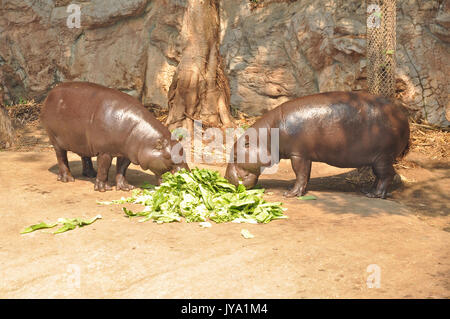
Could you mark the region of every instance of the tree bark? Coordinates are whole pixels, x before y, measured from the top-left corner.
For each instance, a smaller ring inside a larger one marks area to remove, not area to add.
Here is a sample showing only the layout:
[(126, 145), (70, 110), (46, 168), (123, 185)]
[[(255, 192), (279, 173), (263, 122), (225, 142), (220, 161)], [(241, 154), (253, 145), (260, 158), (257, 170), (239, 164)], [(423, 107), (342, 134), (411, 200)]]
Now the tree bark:
[(12, 122), (7, 113), (0, 104), (0, 148), (4, 147), (8, 148), (14, 144), (14, 131), (13, 127)]
[(230, 94), (229, 84), (224, 72), (222, 58), (219, 51), (220, 39), (219, 0), (188, 0), (181, 33), (184, 45), (181, 59), (168, 92), (168, 102), (169, 112), (166, 124), (170, 130), (179, 127), (184, 127), (193, 132), (193, 120), (202, 120), (205, 125), (216, 127), (233, 127), (233, 119), (231, 115), (229, 106)]

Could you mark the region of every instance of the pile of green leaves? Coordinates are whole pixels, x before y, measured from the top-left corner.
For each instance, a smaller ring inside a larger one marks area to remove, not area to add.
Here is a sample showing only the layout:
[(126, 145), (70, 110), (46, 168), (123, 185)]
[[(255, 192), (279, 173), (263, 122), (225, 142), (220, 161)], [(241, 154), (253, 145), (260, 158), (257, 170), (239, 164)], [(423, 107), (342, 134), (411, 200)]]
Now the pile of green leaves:
[(267, 202), (262, 197), (265, 189), (256, 189), (248, 190), (241, 184), (237, 187), (231, 184), (216, 171), (195, 168), (190, 171), (184, 169), (173, 174), (169, 172), (162, 176), (163, 182), (157, 187), (147, 184), (142, 189), (134, 190), (132, 197), (110, 202), (99, 202), (100, 204), (129, 203), (141, 204), (146, 207), (140, 212), (134, 212), (124, 207), (123, 210), (128, 217), (142, 216), (141, 221), (153, 220), (159, 223), (179, 221), (183, 218), (188, 222), (203, 222), (211, 220), (217, 223), (230, 222), (267, 223), (275, 219), (287, 218), (283, 213), (282, 202)]

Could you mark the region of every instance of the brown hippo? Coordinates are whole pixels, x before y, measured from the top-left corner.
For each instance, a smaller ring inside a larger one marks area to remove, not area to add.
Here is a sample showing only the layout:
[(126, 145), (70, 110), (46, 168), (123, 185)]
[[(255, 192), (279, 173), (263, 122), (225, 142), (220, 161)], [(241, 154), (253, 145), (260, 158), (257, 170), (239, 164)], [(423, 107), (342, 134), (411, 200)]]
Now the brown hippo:
[[(171, 148), (177, 142), (172, 140), (170, 131), (161, 123), (133, 97), (119, 91), (91, 83), (79, 82), (71, 82), (58, 85), (50, 91), (44, 103), (41, 113), (41, 121), (55, 150), (59, 168), (58, 180), (64, 182), (75, 181), (69, 170), (67, 151), (72, 151), (82, 157), (83, 175), (89, 177), (96, 177), (94, 189), (103, 192), (112, 188), (107, 182), (108, 173), (113, 157), (117, 157), (116, 189), (126, 191), (135, 188), (125, 180), (125, 175), (130, 162), (140, 166), (145, 170), (149, 169), (157, 175), (159, 181), (163, 173), (189, 167), (183, 162), (176, 164), (171, 160)], [(97, 156), (98, 175), (94, 170), (91, 158)]]
[[(283, 194), (288, 197), (304, 195), (310, 175), (312, 161), (323, 162), (333, 166), (344, 168), (357, 168), (365, 166), (371, 166), (376, 178), (373, 188), (366, 196), (386, 198), (387, 190), (395, 174), (393, 164), (396, 158), (404, 156), (407, 152), (409, 145), (409, 127), (408, 118), (401, 106), (396, 105), (388, 99), (372, 95), (366, 92), (331, 92), (302, 97), (287, 102), (268, 112), (258, 119), (252, 127), (257, 129), (268, 128), (278, 128), (279, 140), (275, 141), (270, 141), (270, 132), (267, 146), (270, 142), (279, 143), (279, 159), (291, 159), (292, 167), (296, 175), (296, 181), (292, 189)], [(253, 187), (257, 182), (263, 168), (270, 166), (270, 162), (261, 162), (259, 155), (256, 163), (243, 162), (238, 164), (231, 160), (227, 167), (226, 178), (236, 186), (241, 179), (244, 185), (249, 188)], [(261, 147), (252, 148), (247, 144), (243, 152), (248, 157), (252, 153), (261, 153)], [(236, 159), (237, 143), (233, 147), (232, 154)], [(270, 154), (269, 145), (264, 151)]]

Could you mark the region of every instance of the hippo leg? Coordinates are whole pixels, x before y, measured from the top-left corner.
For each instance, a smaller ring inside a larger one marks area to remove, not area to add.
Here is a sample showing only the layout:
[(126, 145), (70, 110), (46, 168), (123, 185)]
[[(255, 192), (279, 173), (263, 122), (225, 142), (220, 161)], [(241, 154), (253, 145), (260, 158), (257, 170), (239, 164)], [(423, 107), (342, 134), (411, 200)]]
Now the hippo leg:
[(391, 161), (385, 160), (387, 161), (382, 161), (376, 162), (373, 166), (373, 171), (376, 177), (374, 185), (374, 190), (366, 194), (367, 197), (374, 198), (379, 198), (386, 199), (387, 194), (387, 190), (393, 179), (395, 175), (395, 171)]
[(82, 171), (82, 175), (87, 177), (89, 178), (93, 178), (97, 176), (97, 172), (94, 170), (91, 158), (89, 157), (82, 157), (82, 167), (83, 167)]
[(293, 187), (287, 192), (283, 194), (285, 197), (290, 197), (301, 196), (306, 193), (306, 187), (309, 180), (310, 176), (312, 161), (303, 158), (298, 156), (291, 156), (291, 164), (294, 171), (296, 175), (296, 181)]
[(68, 161), (67, 155), (67, 151), (63, 150), (58, 147), (54, 147), (55, 150), (58, 163), (59, 172), (58, 175), (57, 180), (63, 182), (74, 182), (74, 179), (70, 171)]
[(125, 178), (126, 171), (131, 162), (128, 158), (122, 157), (117, 157), (116, 169), (116, 190), (120, 190), (127, 191), (131, 190), (135, 188), (133, 185), (128, 184), (127, 180)]
[(109, 190), (113, 189), (112, 188), (107, 182), (109, 169), (111, 165), (112, 159), (111, 155), (107, 154), (101, 154), (97, 156), (97, 161), (98, 171), (96, 180), (94, 186), (94, 190), (102, 192)]

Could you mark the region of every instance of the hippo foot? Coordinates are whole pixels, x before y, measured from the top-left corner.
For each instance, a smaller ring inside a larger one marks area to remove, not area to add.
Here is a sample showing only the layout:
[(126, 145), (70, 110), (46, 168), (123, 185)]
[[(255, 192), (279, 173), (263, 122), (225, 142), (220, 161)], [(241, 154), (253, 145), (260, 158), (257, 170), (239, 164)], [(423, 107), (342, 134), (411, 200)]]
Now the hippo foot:
[(295, 190), (290, 190), (283, 193), (283, 196), (289, 198), (293, 197), (302, 196), (306, 193), (305, 191), (297, 190), (293, 189)]
[(365, 193), (366, 197), (371, 198), (378, 198), (385, 199), (387, 198), (387, 194), (385, 193), (380, 193), (382, 194), (375, 192), (367, 192)]
[(82, 175), (89, 178), (95, 178), (97, 176), (97, 172), (94, 170), (86, 170), (88, 171), (84, 171), (83, 170)]
[(116, 187), (116, 191), (120, 191), (118, 190), (125, 191), (129, 191), (135, 189), (135, 186), (131, 185), (126, 182), (121, 182), (117, 183)]
[(62, 174), (58, 174), (57, 180), (65, 183), (70, 182), (74, 182), (75, 180), (73, 176), (69, 173), (64, 173)]
[(110, 185), (106, 182), (96, 180), (95, 184), (94, 185), (94, 190), (97, 191), (103, 192), (112, 190), (112, 186)]

